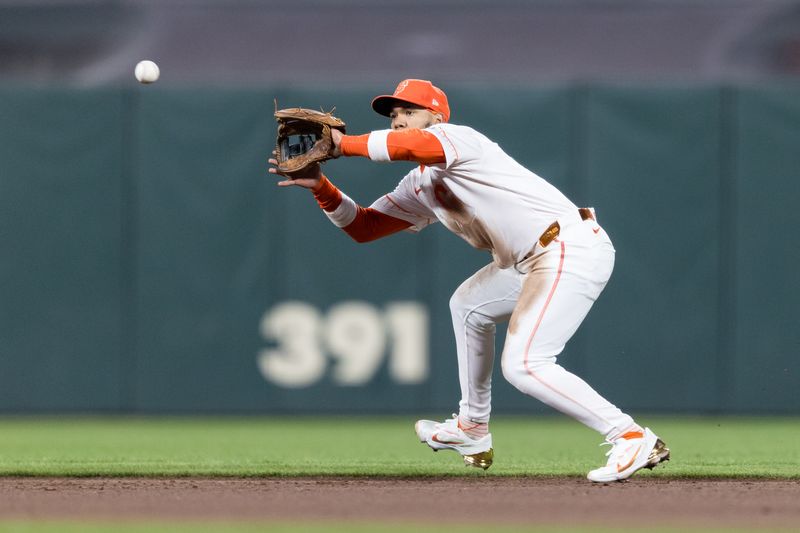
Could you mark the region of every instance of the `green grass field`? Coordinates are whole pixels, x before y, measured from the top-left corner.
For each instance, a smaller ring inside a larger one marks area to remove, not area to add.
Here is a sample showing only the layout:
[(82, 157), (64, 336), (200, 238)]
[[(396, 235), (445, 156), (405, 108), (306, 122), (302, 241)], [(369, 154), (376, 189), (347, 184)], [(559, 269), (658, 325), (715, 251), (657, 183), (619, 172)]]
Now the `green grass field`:
[[(492, 424), (496, 454), (494, 466), (486, 472), (464, 466), (456, 453), (434, 453), (416, 440), (413, 430), (414, 416), (330, 418), (178, 418), (78, 417), (0, 418), (0, 476), (300, 476), (304, 475), (429, 476), (585, 476), (587, 471), (603, 462), (605, 448), (598, 448), (599, 436), (573, 421), (558, 417), (497, 417)], [(673, 459), (665, 466), (636, 475), (667, 477), (707, 477), (800, 478), (800, 420), (785, 418), (684, 418), (640, 417), (640, 421), (652, 426), (673, 450)], [(243, 533), (261, 531), (276, 533), (353, 533), (413, 531), (419, 533), (441, 531), (441, 526), (355, 523), (207, 522), (145, 522), (125, 523), (94, 521), (0, 520), (0, 533), (106, 532), (204, 532)], [(497, 533), (619, 531), (616, 527), (492, 526)], [(731, 528), (655, 528), (648, 531), (731, 531)], [(486, 526), (462, 525), (457, 530), (462, 533), (484, 533)]]
[[(605, 460), (598, 435), (575, 422), (561, 417), (497, 417), (492, 423), (496, 463), (486, 472), (464, 467), (456, 453), (434, 453), (416, 440), (413, 430), (414, 417), (346, 418), (333, 416), (324, 418), (86, 418), (64, 417), (32, 418), (0, 418), (0, 476), (285, 476), (308, 475), (426, 476), (581, 476)], [(672, 460), (663, 467), (637, 474), (673, 477), (727, 477), (800, 478), (800, 421), (790, 418), (679, 418), (643, 417), (639, 419), (654, 429), (672, 449)]]

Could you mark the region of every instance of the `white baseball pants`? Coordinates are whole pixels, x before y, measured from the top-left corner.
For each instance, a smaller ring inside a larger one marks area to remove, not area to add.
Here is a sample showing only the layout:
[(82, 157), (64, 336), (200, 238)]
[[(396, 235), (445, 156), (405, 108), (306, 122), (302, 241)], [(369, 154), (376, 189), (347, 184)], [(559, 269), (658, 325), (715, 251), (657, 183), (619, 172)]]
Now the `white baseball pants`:
[(633, 419), (602, 397), (585, 382), (556, 363), (556, 359), (579, 326), (608, 281), (614, 266), (614, 249), (605, 231), (592, 219), (562, 226), (560, 235), (544, 249), (537, 245), (532, 256), (512, 268), (502, 269), (490, 264), (478, 271), (457, 289), (450, 302), (456, 338), (461, 392), (459, 415), (474, 422), (488, 422), (491, 409), (491, 384), (494, 355), (495, 324), (510, 320), (501, 363), (504, 377), (519, 390), (572, 417), (611, 439), (634, 427)]

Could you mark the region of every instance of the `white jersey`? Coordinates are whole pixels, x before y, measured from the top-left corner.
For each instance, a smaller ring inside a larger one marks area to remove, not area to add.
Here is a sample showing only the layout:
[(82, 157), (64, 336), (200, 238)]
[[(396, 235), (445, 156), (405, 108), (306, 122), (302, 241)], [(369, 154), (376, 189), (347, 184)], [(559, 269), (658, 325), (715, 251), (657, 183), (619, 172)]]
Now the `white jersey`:
[[(541, 235), (557, 218), (577, 212), (577, 207), (557, 189), (542, 178), (525, 168), (504, 152), (498, 145), (470, 127), (443, 123), (426, 128), (442, 143), (446, 158), (446, 163), (415, 168), (404, 177), (394, 191), (375, 201), (371, 207), (388, 215), (407, 221), (413, 225), (408, 231), (416, 232), (438, 219), (450, 230), (463, 238), (474, 247), (491, 251), (495, 263), (501, 268), (510, 268), (532, 250)], [(373, 132), (369, 139), (372, 145), (372, 138), (386, 138), (383, 132)]]

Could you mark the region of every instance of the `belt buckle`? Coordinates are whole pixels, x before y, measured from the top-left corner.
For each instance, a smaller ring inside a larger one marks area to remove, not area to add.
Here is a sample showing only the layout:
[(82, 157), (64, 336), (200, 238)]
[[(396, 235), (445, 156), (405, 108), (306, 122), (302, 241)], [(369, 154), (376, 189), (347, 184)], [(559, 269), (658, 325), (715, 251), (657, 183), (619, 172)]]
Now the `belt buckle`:
[[(543, 248), (549, 245), (560, 233), (560, 224), (556, 221), (551, 224), (542, 234), (539, 238), (537, 244)], [(534, 254), (534, 250), (531, 250), (527, 255), (514, 265), (515, 270), (522, 274), (526, 273), (519, 270), (518, 265), (532, 257)]]
[(547, 246), (559, 235), (560, 231), (560, 224), (556, 221), (551, 224), (542, 234), (539, 239), (539, 245), (543, 248)]

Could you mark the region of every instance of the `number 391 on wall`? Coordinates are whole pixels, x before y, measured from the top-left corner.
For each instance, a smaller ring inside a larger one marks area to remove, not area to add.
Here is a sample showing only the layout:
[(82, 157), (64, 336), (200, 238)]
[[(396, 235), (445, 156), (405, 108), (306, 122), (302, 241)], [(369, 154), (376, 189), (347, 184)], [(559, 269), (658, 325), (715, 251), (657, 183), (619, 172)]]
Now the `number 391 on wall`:
[(325, 315), (315, 306), (299, 301), (288, 301), (276, 305), (265, 313), (260, 323), (260, 333), (264, 339), (278, 345), (259, 352), (257, 361), (260, 372), (267, 381), (286, 388), (297, 388), (311, 386), (325, 377), (331, 360), (331, 378), (334, 383), (344, 386), (355, 386), (368, 383), (380, 368), (386, 357), (388, 373), (393, 382), (400, 384), (416, 384), (424, 382), (428, 377), (429, 318), (427, 308), (418, 302), (389, 302), (383, 311), (368, 303), (360, 301), (345, 301), (331, 307)]

